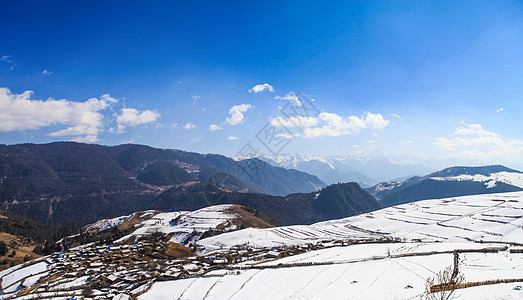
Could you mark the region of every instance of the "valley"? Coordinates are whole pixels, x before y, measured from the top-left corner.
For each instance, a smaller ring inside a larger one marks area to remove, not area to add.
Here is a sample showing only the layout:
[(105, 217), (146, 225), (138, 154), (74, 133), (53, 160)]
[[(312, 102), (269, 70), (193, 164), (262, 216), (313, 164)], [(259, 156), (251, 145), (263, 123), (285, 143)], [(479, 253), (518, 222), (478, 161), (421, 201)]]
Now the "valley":
[[(469, 287), (457, 289), (455, 294), (468, 298), (488, 299), (495, 295), (516, 299), (520, 296), (521, 274), (523, 263), (523, 192), (514, 192), (419, 201), (346, 218), (307, 225), (273, 227), (240, 207), (221, 205), (190, 212), (167, 213), (148, 211), (114, 219), (103, 220), (85, 227), (86, 232), (103, 232), (114, 228), (131, 229), (128, 234), (108, 244), (102, 241), (78, 247), (33, 261), (1, 273), (3, 298), (31, 299), (35, 297), (81, 297), (86, 299), (125, 298), (152, 299), (168, 294), (182, 299), (207, 298), (268, 298), (343, 298), (366, 299), (374, 297), (413, 299), (425, 295), (426, 281), (438, 272), (453, 264), (453, 256), (459, 255), (459, 269)], [(242, 229), (241, 219), (249, 220), (244, 226), (255, 226)]]

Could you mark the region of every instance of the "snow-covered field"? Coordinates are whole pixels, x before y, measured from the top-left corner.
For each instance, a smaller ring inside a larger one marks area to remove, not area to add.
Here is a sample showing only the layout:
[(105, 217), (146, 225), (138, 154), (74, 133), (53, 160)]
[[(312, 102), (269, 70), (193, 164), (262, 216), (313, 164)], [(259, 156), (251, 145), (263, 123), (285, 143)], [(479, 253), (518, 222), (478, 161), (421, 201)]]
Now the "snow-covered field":
[(318, 242), (324, 240), (371, 240), (387, 237), (401, 239), (407, 241), (419, 240), (429, 242), (435, 241), (452, 242), (474, 241), (523, 243), (523, 192), (477, 195), (440, 199), (427, 200), (401, 205), (347, 218), (322, 222), (310, 225), (289, 226), (265, 229), (248, 228), (201, 240), (198, 243), (205, 248), (204, 252), (241, 245), (248, 245), (254, 247), (272, 247), (284, 245), (297, 245)]
[[(424, 245), (419, 244), (395, 244), (358, 245), (346, 247), (337, 247), (309, 252), (304, 254), (273, 261), (271, 265), (304, 261), (324, 263), (331, 260), (332, 264), (261, 269), (233, 270), (222, 276), (210, 276), (155, 283), (150, 291), (143, 295), (139, 299), (315, 299), (418, 299), (425, 291), (426, 279), (453, 263), (453, 253), (417, 256), (395, 257), (377, 257), (373, 254), (384, 254), (388, 251), (408, 253), (410, 247), (433, 251), (471, 246), (474, 244), (433, 243)], [(513, 254), (506, 251), (498, 253), (469, 253), (461, 254), (460, 270), (468, 281), (480, 281), (494, 279), (520, 278), (523, 271), (523, 254)], [(462, 289), (456, 291), (456, 295), (463, 299), (523, 299), (522, 283), (509, 283)]]
[[(97, 223), (101, 229), (130, 222), (137, 228), (121, 241), (158, 232), (170, 235), (172, 242), (187, 241), (188, 236), (195, 237), (192, 241), (197, 243), (199, 255), (226, 262), (205, 264), (193, 258), (172, 266), (176, 272), (190, 278), (155, 282), (150, 289), (137, 299), (176, 299), (418, 299), (424, 294), (427, 279), (454, 263), (454, 250), (460, 251), (459, 269), (467, 283), (503, 279), (523, 279), (523, 246), (523, 192), (513, 192), (426, 200), (388, 208), (352, 217), (313, 224), (262, 229), (248, 228), (198, 240), (200, 234), (212, 228), (237, 229), (232, 221), (236, 216), (229, 205), (214, 206), (191, 212), (162, 213), (155, 211), (141, 212), (141, 222), (133, 224), (132, 215)], [(31, 285), (50, 272), (46, 263), (42, 261), (0, 272), (1, 284), (5, 298), (20, 288)], [(459, 299), (523, 299), (523, 282), (516, 282), (472, 287), (456, 290)], [(60, 293), (68, 289), (81, 289), (88, 279), (79, 276), (50, 284), (40, 294), (54, 292)], [(236, 263), (223, 259), (229, 255), (241, 255)], [(283, 257), (273, 258), (281, 253)]]
[[(256, 248), (273, 247), (339, 240), (374, 240), (387, 236), (405, 241), (400, 243), (377, 243), (325, 248), (274, 260), (242, 262), (231, 269), (212, 272), (200, 277), (155, 283), (151, 289), (138, 299), (153, 299), (418, 299), (425, 291), (427, 279), (449, 266), (453, 265), (453, 250), (468, 249), (488, 249), (484, 252), (469, 252), (460, 254), (460, 271), (468, 282), (503, 279), (523, 278), (523, 253), (511, 253), (510, 243), (523, 243), (523, 192), (479, 195), (420, 201), (339, 220), (328, 221), (306, 226), (293, 226), (265, 229), (244, 229), (201, 240), (198, 244), (204, 247), (204, 254), (241, 245)], [(464, 288), (455, 292), (460, 299), (523, 299), (522, 282)]]
[[(38, 262), (34, 264), (28, 264), (28, 266), (14, 270), (9, 269), (3, 272), (1, 279), (1, 286), (3, 293), (11, 293), (16, 291), (20, 289), (25, 286), (30, 286), (40, 278), (47, 275), (47, 262)], [(10, 270), (13, 272), (8, 272)]]

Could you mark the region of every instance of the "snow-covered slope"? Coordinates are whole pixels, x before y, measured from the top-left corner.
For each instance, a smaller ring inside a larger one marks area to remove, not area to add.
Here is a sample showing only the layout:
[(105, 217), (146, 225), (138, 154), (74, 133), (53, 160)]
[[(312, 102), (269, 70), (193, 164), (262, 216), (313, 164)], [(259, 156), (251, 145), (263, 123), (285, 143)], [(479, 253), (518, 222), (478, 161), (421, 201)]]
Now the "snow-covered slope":
[(444, 181), (468, 181), (481, 182), (485, 184), (488, 188), (492, 188), (496, 186), (499, 182), (523, 188), (523, 173), (509, 172), (503, 171), (505, 172), (501, 172), (493, 173), (488, 175), (478, 174), (471, 175), (467, 174), (462, 174), (457, 176), (445, 177), (430, 177), (430, 179)]
[(84, 231), (88, 231), (105, 230), (110, 228), (119, 226), (119, 225), (128, 221), (137, 215), (134, 213), (126, 216), (122, 216), (114, 218), (106, 219), (102, 219), (92, 224), (88, 225), (84, 227)]
[[(131, 233), (119, 239), (118, 243), (137, 240), (143, 237), (151, 235), (155, 233), (161, 233), (170, 237), (170, 241), (185, 244), (195, 241), (205, 232), (212, 230), (229, 231), (237, 229), (243, 224), (245, 225), (245, 218), (248, 213), (244, 211), (237, 205), (230, 205), (226, 204), (207, 207), (195, 211), (165, 212), (155, 211), (153, 210), (135, 213), (127, 216), (101, 220), (93, 224), (86, 226), (86, 231), (99, 230), (104, 230), (111, 227), (122, 226), (132, 226), (133, 229)], [(270, 225), (258, 219), (251, 217), (257, 221), (260, 227), (270, 227)]]
[(405, 240), (438, 241), (489, 241), (523, 243), (523, 192), (466, 196), (444, 199), (425, 200), (384, 209), (373, 212), (347, 218), (306, 225), (259, 229), (250, 228), (220, 235), (201, 240), (197, 242), (208, 251), (240, 245), (248, 245), (254, 247), (270, 247), (284, 245), (296, 245), (317, 242), (323, 240), (374, 240), (386, 238), (393, 238)]
[(523, 173), (500, 165), (489, 165), (491, 166), (471, 167), (461, 167), (459, 166), (447, 168), (424, 176), (418, 176), (412, 177), (400, 182), (382, 182), (366, 190), (370, 193), (385, 206), (392, 206), (430, 198), (443, 198), (469, 195), (521, 191), (523, 188)]
[[(213, 228), (239, 228), (238, 219), (249, 217), (236, 211), (237, 206), (222, 205), (191, 212), (164, 213), (156, 211), (147, 211), (98, 223), (103, 228), (110, 226), (133, 228), (132, 233), (122, 239), (124, 245), (86, 245), (67, 253), (62, 253), (1, 272), (1, 288), (5, 294), (0, 299), (6, 299), (18, 293), (30, 293), (25, 297), (62, 297), (87, 295), (110, 299), (127, 293), (139, 299), (399, 299), (419, 299), (424, 293), (427, 279), (454, 263), (454, 252), (459, 253), (459, 272), (465, 276), (465, 282), (472, 286), (481, 285), (457, 290), (455, 294), (463, 299), (521, 299), (523, 280), (523, 192), (514, 192), (427, 200), (388, 208), (348, 218), (307, 225), (260, 229), (246, 228), (199, 240), (201, 233)], [(161, 250), (161, 242), (154, 243), (154, 238), (140, 245), (129, 241), (158, 232), (166, 234), (175, 242), (179, 236), (196, 244), (195, 250), (198, 255), (174, 260), (153, 252)], [(491, 284), (493, 280), (504, 280), (511, 283)], [(104, 284), (100, 276), (112, 282)]]
[[(392, 299), (420, 299), (425, 293), (427, 280), (446, 268), (453, 266), (455, 249), (459, 255), (459, 271), (471, 287), (456, 290), (455, 295), (461, 299), (523, 299), (522, 283), (523, 257), (519, 252), (521, 247), (511, 245), (523, 243), (523, 192), (515, 192), (429, 200), (393, 207), (362, 215), (305, 226), (293, 226), (265, 229), (245, 229), (198, 241), (210, 255), (231, 249), (275, 247), (285, 249), (282, 245), (298, 245), (313, 244), (316, 250), (277, 259), (243, 261), (226, 269), (212, 271), (203, 276), (155, 283), (149, 291), (138, 298), (144, 300), (161, 298), (167, 296), (179, 299)], [(494, 280), (503, 280), (516, 282), (483, 285)], [(384, 243), (377, 240), (386, 237), (396, 241)], [(332, 244), (337, 240), (343, 240), (343, 244)]]
[(151, 218), (141, 223), (135, 231), (117, 241), (122, 242), (133, 237), (138, 238), (158, 232), (172, 236), (171, 241), (179, 243), (190, 242), (186, 239), (194, 233), (200, 234), (211, 229), (215, 229), (221, 225), (224, 230), (231, 230), (237, 228), (231, 221), (238, 216), (232, 213), (232, 205), (220, 205), (216, 206), (208, 207), (192, 212), (167, 212), (154, 214)]

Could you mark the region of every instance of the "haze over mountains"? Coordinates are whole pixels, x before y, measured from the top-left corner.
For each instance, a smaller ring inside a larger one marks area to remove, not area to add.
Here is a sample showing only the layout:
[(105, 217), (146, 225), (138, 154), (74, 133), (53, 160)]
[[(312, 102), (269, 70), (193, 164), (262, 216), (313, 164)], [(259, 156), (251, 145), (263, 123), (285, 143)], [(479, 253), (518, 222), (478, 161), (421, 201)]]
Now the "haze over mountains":
[[(403, 155), (387, 155), (378, 150), (372, 149), (368, 150), (363, 150), (355, 154), (339, 156), (303, 155), (295, 154), (283, 154), (276, 156), (259, 157), (273, 165), (305, 172), (315, 175), (327, 184), (355, 181), (363, 187), (370, 187), (380, 182), (387, 181), (405, 179), (417, 175), (422, 175), (430, 173), (440, 169), (458, 164), (456, 160), (448, 159), (421, 159), (415, 156)], [(459, 164), (476, 165), (482, 165), (478, 160), (459, 160)]]

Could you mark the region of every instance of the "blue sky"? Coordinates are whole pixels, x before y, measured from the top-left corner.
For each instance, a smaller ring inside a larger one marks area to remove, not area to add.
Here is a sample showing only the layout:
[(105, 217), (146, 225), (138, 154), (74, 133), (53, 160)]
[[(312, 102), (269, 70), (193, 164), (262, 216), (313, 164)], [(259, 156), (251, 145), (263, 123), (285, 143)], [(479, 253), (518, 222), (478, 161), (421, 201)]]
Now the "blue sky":
[[(329, 3), (296, 1), (244, 2), (159, 1), (152, 4), (136, 1), (50, 1), (1, 1), (0, 9), (0, 142), (8, 144), (29, 142), (38, 143), (67, 140), (91, 142), (111, 145), (130, 142), (165, 148), (236, 155), (248, 141), (263, 154), (271, 153), (256, 137), (258, 132), (268, 124), (295, 137), (280, 151), (305, 154), (344, 155), (368, 149), (378, 149), (386, 153), (415, 155), (421, 157), (472, 159), (490, 163), (503, 163), (523, 170), (523, 36), (523, 5), (520, 1), (460, 2), (401, 1), (389, 2), (342, 1)], [(299, 105), (305, 100), (292, 97), (300, 91), (319, 111), (301, 120), (301, 127), (293, 126), (279, 108), (287, 105)]]

